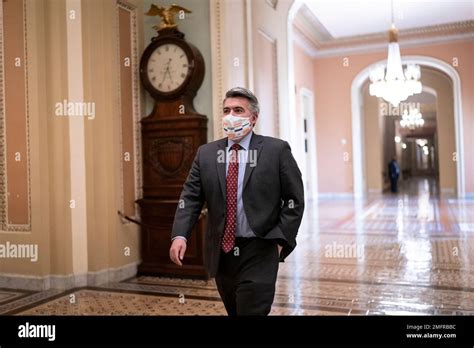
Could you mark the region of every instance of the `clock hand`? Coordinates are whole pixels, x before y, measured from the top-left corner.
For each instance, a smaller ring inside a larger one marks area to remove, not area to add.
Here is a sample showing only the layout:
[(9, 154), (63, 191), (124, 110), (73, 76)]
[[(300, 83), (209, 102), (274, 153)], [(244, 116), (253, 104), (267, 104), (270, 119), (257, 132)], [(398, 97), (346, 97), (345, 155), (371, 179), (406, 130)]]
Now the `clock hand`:
[(163, 83), (166, 77), (166, 71), (163, 75), (163, 78), (161, 83)]
[(171, 69), (168, 68), (167, 71), (167, 73), (171, 81), (172, 81), (172, 78)]
[(163, 78), (162, 83), (165, 81), (167, 73), (168, 73), (168, 76), (169, 74), (171, 79), (170, 71), (169, 67), (166, 67), (165, 71), (163, 75)]

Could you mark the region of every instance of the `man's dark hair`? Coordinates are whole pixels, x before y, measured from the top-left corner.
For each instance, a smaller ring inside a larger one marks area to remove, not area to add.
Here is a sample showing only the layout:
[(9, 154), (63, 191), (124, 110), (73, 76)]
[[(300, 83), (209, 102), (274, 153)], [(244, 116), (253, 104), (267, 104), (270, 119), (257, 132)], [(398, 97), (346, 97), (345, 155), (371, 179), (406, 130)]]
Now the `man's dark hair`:
[(226, 94), (223, 103), (224, 103), (226, 99), (231, 98), (244, 98), (248, 100), (249, 102), (249, 108), (252, 113), (259, 114), (259, 104), (258, 100), (254, 94), (249, 90), (245, 88), (241, 87), (235, 87), (226, 92)]

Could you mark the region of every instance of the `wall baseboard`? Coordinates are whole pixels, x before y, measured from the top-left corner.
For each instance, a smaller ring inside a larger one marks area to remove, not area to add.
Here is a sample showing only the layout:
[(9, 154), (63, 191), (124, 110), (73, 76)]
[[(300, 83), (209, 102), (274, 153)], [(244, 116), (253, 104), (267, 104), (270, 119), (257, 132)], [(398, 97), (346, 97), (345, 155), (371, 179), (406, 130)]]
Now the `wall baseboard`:
[(327, 199), (352, 199), (354, 198), (354, 194), (352, 193), (330, 192), (327, 192), (323, 193), (318, 193), (317, 199), (321, 200), (322, 199), (326, 200)]
[[(328, 192), (323, 193), (318, 193), (316, 200), (340, 199), (354, 199), (355, 197), (353, 193)], [(446, 198), (452, 198), (456, 197), (456, 193), (454, 189), (450, 188), (442, 188), (440, 191), (441, 195)], [(382, 196), (386, 193), (378, 189), (369, 189), (364, 197), (371, 196)], [(463, 198), (468, 199), (474, 199), (474, 192), (466, 192)], [(309, 201), (314, 201), (314, 198)]]
[(444, 198), (455, 198), (456, 196), (455, 190), (452, 188), (441, 188), (440, 191), (440, 195)]
[(116, 268), (111, 268), (95, 272), (89, 272), (85, 274), (51, 275), (41, 277), (35, 276), (28, 276), (16, 274), (2, 274), (0, 277), (0, 288), (17, 289), (37, 291), (43, 291), (51, 289), (61, 289), (66, 290), (79, 287), (90, 286), (96, 286), (111, 282), (118, 282), (126, 279), (132, 277), (137, 274), (137, 266), (139, 262), (135, 262)]

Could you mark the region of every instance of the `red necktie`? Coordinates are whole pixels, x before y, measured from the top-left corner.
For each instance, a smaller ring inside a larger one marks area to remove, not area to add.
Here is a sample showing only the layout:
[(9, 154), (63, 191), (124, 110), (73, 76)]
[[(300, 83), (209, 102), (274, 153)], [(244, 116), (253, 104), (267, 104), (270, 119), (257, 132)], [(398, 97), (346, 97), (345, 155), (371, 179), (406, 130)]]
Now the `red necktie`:
[(231, 147), (231, 151), (230, 158), (226, 180), (226, 197), (227, 205), (225, 225), (225, 229), (222, 241), (222, 250), (226, 253), (233, 249), (235, 243), (237, 208), (237, 199), (238, 177), (239, 168), (238, 157), (238, 151), (242, 147), (238, 144), (233, 144)]

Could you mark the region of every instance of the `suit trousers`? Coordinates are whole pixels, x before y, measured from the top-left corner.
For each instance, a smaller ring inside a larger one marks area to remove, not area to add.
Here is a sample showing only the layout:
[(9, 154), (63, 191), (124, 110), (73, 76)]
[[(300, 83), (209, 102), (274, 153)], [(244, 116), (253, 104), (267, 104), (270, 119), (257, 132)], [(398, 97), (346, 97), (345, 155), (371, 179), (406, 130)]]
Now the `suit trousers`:
[(394, 193), (398, 191), (398, 177), (392, 178), (391, 176), (390, 180), (391, 184), (391, 192), (395, 192)]
[(221, 252), (218, 270), (215, 278), (218, 290), (229, 316), (244, 315), (269, 315), (275, 294), (275, 286), (279, 264), (279, 257), (278, 248), (276, 240), (271, 239), (253, 238), (241, 238), (237, 237), (234, 249), (227, 253)]

